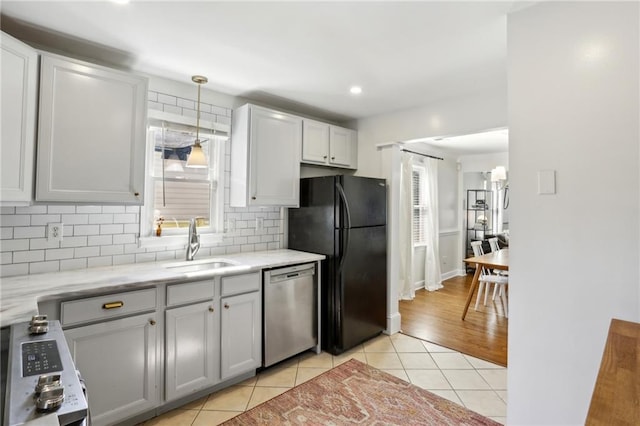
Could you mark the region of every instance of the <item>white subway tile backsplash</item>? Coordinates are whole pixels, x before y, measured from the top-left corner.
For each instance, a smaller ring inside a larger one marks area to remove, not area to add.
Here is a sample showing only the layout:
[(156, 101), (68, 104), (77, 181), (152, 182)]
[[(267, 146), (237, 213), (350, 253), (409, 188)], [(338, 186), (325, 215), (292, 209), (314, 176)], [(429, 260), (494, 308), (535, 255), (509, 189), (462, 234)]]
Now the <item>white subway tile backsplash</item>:
[(89, 236), (87, 242), (88, 246), (103, 246), (113, 244), (113, 236), (111, 235), (101, 235), (97, 236)]
[(127, 214), (115, 214), (113, 218), (113, 223), (129, 224), (136, 223), (137, 225), (137, 216), (138, 215), (129, 213)]
[(157, 101), (158, 97), (158, 92), (153, 91), (149, 90), (148, 93), (147, 99), (151, 101)]
[(126, 206), (125, 212), (128, 213), (140, 214), (140, 207), (138, 206)]
[(40, 238), (45, 237), (46, 227), (44, 226), (37, 226), (33, 227), (14, 227), (14, 238), (18, 239), (21, 238)]
[(15, 213), (18, 214), (46, 214), (47, 212), (47, 206), (45, 205), (34, 205), (32, 206), (20, 207), (16, 207)]
[(46, 225), (50, 223), (57, 223), (61, 222), (61, 214), (36, 214), (31, 216), (31, 226)]
[(85, 269), (87, 266), (87, 258), (80, 258), (78, 259), (68, 259), (60, 260), (60, 269), (61, 271), (81, 269)]
[(19, 263), (40, 262), (45, 260), (45, 250), (32, 250), (30, 251), (17, 251), (13, 252), (13, 263)]
[(156, 102), (152, 101), (148, 101), (147, 105), (149, 110), (154, 110), (163, 111), (163, 104)]
[(61, 214), (61, 222), (65, 225), (80, 225), (89, 223), (89, 214)]
[(91, 246), (87, 247), (83, 247), (75, 248), (74, 251), (74, 257), (77, 258), (86, 258), (95, 257), (99, 256), (100, 252), (100, 247), (98, 246)]
[(80, 247), (84, 247), (88, 245), (88, 237), (86, 236), (75, 236), (71, 237), (65, 237), (62, 241), (60, 245), (63, 248)]
[(221, 124), (230, 125), (231, 125), (231, 117), (227, 117), (218, 115), (216, 115), (216, 122)]
[(120, 255), (124, 254), (124, 245), (108, 245), (104, 246), (101, 246), (100, 254), (103, 256), (114, 255)]
[(13, 228), (11, 227), (0, 227), (0, 239), (4, 240), (7, 239), (12, 239), (13, 237)]
[(255, 246), (256, 245), (252, 244), (241, 245), (241, 252), (251, 252), (255, 251)]
[(195, 110), (195, 103), (194, 101), (182, 98), (177, 98), (177, 106), (188, 109)]
[(267, 244), (265, 243), (254, 244), (254, 250), (257, 251), (267, 250)]
[(136, 263), (143, 262), (152, 262), (156, 260), (156, 254), (154, 253), (140, 253), (135, 255), (136, 259)]
[(100, 225), (100, 234), (122, 234), (124, 230), (124, 226), (121, 224), (110, 224), (108, 225)]
[(182, 108), (176, 106), (168, 105), (165, 104), (163, 107), (164, 112), (181, 115), (182, 111)]
[(0, 252), (12, 251), (25, 250), (29, 250), (29, 239), (14, 239), (12, 240), (0, 240)]
[(213, 106), (211, 110), (212, 113), (217, 115), (229, 117), (231, 116), (231, 110), (227, 108), (215, 106)]
[(175, 96), (165, 94), (161, 93), (157, 93), (157, 100), (159, 103), (171, 105), (177, 105), (177, 97)]
[(128, 254), (124, 255), (117, 255), (113, 256), (113, 265), (130, 264), (135, 263), (135, 255), (131, 254)]
[(74, 236), (89, 235), (98, 235), (99, 233), (99, 225), (75, 225), (74, 228)]
[(102, 213), (104, 214), (93, 214), (89, 216), (89, 224), (110, 224), (114, 223), (114, 215), (112, 214), (106, 214)]
[(2, 214), (0, 217), (0, 226), (4, 227), (19, 226), (29, 226), (30, 222), (31, 216), (27, 215), (12, 215)]
[(87, 267), (92, 268), (90, 267), (112, 266), (113, 262), (113, 260), (112, 256), (105, 256), (101, 257), (92, 257), (87, 259)]
[(72, 214), (76, 212), (76, 206), (70, 205), (51, 205), (47, 206), (47, 213), (52, 214)]
[(47, 249), (46, 252), (46, 257), (45, 255), (47, 261), (65, 259), (70, 259), (74, 258), (74, 248), (62, 248), (60, 249)]
[(76, 207), (76, 213), (82, 214), (83, 213), (94, 214), (98, 214), (102, 212), (102, 207), (100, 206), (88, 206), (80, 205)]
[(62, 242), (54, 241), (50, 241), (46, 238), (33, 238), (29, 240), (29, 250), (36, 250), (54, 248), (59, 248), (63, 242), (66, 242), (67, 238), (73, 238), (71, 237), (65, 237)]
[(0, 215), (5, 215), (3, 214), (11, 215), (15, 214), (15, 207), (7, 206), (0, 206)]
[(124, 247), (125, 253), (132, 254), (144, 253), (147, 251), (143, 248), (139, 248), (138, 244), (125, 244)]
[(121, 234), (117, 235), (113, 235), (113, 244), (132, 244), (136, 242), (136, 240), (135, 235), (131, 234)]
[(1, 265), (0, 270), (0, 274), (4, 277), (21, 275), (25, 275), (29, 274), (29, 265), (27, 262), (22, 264)]
[(39, 262), (29, 263), (29, 273), (32, 274), (38, 273), (55, 272), (59, 271), (59, 261), (55, 260), (57, 261), (53, 261)]
[(117, 206), (107, 205), (102, 207), (102, 213), (112, 213), (117, 214), (124, 213), (127, 211), (126, 210), (125, 206)]
[(4, 252), (0, 253), (0, 264), (4, 265), (7, 264), (11, 264), (13, 259), (13, 252)]
[(132, 233), (137, 235), (139, 232), (139, 230), (140, 228), (138, 223), (134, 223), (136, 224), (125, 224), (124, 229), (124, 233)]

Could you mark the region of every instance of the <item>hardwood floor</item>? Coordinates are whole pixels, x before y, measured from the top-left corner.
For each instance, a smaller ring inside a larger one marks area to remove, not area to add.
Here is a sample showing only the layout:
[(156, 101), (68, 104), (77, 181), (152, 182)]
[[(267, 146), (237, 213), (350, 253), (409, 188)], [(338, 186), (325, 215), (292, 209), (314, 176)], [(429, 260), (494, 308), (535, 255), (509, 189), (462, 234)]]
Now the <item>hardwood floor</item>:
[(416, 298), (411, 301), (400, 301), (401, 327), (403, 333), (415, 337), (482, 359), (507, 367), (507, 328), (508, 320), (504, 317), (502, 308), (498, 299), (492, 302), (490, 293), (486, 306), (480, 304), (478, 311), (474, 311), (475, 293), (465, 320), (460, 319), (472, 277), (472, 274), (462, 277), (455, 277), (443, 282), (444, 288), (434, 292), (430, 292), (423, 289), (416, 291)]

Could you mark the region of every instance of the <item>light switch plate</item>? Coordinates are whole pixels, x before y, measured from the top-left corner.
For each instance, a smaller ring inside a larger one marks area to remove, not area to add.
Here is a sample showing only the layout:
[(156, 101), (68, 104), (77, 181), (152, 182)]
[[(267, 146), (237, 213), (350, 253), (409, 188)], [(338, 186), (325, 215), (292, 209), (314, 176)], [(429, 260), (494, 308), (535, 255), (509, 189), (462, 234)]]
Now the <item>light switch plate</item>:
[(541, 195), (556, 194), (556, 185), (555, 170), (539, 170), (538, 173), (538, 194)]

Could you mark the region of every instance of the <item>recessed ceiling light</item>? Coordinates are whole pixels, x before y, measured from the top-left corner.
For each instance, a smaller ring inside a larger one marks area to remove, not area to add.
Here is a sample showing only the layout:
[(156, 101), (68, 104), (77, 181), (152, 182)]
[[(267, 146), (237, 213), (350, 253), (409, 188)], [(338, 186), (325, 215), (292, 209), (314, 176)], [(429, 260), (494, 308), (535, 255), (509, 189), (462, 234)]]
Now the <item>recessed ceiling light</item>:
[(350, 89), (350, 93), (355, 95), (363, 93), (362, 92), (362, 88), (359, 86), (352, 86)]
[(110, 0), (114, 3), (119, 4), (128, 4), (130, 0)]

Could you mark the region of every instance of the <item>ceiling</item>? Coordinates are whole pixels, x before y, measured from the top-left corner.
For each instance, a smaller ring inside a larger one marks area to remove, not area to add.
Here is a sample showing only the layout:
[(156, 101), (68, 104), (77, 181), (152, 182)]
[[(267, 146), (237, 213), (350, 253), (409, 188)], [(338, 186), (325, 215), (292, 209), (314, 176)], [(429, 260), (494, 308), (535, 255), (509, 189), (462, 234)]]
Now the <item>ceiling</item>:
[[(59, 43), (72, 49), (82, 43), (98, 51), (107, 51), (111, 61), (119, 62), (134, 70), (190, 83), (192, 74), (202, 74), (209, 78), (208, 89), (256, 100), (278, 100), (322, 112), (319, 116), (341, 122), (425, 105), (445, 99), (493, 89), (504, 91), (506, 84), (506, 14), (514, 9), (515, 1), (386, 2), (238, 2), (132, 1), (126, 5), (113, 2), (2, 1), (1, 7), (3, 31), (15, 26), (45, 31), (47, 39), (60, 38)], [(360, 95), (350, 95), (349, 88), (354, 85), (363, 87)]]

